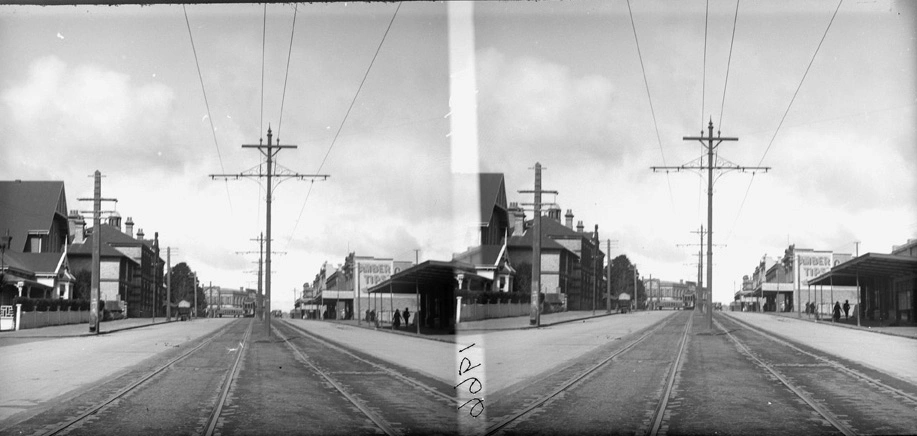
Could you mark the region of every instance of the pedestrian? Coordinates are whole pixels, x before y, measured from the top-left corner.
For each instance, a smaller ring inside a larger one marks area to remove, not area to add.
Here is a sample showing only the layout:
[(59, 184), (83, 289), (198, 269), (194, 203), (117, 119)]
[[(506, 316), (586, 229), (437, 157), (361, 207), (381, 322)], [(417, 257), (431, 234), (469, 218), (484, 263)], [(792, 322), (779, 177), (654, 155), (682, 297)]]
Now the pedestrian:
[(404, 319), (404, 323), (405, 327), (408, 327), (409, 326), (410, 314), (409, 309), (406, 307), (403, 312), (402, 314)]
[(394, 313), (393, 318), (392, 320), (394, 329), (398, 329), (400, 328), (401, 320), (401, 314), (400, 310), (396, 309)]
[(841, 308), (839, 301), (836, 301), (836, 302), (833, 309), (833, 318), (835, 322), (838, 322), (840, 318), (840, 314)]
[(843, 307), (845, 318), (845, 320), (849, 319), (849, 313), (850, 307), (849, 300), (845, 300)]
[(811, 313), (810, 310), (810, 303), (808, 300), (805, 305), (805, 311), (807, 315)]

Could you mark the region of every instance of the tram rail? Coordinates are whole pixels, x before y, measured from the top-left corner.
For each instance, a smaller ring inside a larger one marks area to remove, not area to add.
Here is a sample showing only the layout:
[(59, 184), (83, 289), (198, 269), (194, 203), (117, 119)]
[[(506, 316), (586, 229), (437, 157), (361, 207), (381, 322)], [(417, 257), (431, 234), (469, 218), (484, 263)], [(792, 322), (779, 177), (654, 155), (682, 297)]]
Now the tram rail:
[[(724, 323), (714, 318), (714, 325), (724, 332), (736, 346), (758, 366), (769, 373), (839, 432), (846, 435), (866, 433), (913, 433), (917, 427), (914, 422), (907, 419), (917, 407), (917, 395), (905, 391), (828, 356), (807, 350), (792, 342), (732, 317), (723, 317), (729, 320)], [(871, 407), (884, 410), (881, 417), (862, 409), (857, 403), (873, 403)], [(740, 338), (736, 332), (747, 331), (767, 342), (751, 345), (753, 337)], [(832, 395), (832, 386), (843, 386), (846, 395)], [(734, 325), (740, 328), (730, 329), (724, 324)]]
[[(213, 333), (202, 342), (174, 357), (163, 364), (147, 372), (103, 401), (97, 403), (76, 416), (56, 426), (43, 434), (47, 436), (63, 434), (69, 431), (76, 426), (110, 405), (136, 391), (167, 370), (192, 356), (202, 349), (228, 333), (232, 326), (230, 324)], [(244, 348), (245, 343), (251, 331), (251, 322), (242, 341), (236, 361), (231, 371), (234, 371)], [(226, 399), (222, 396), (221, 401)]]
[[(521, 421), (554, 398), (579, 386), (586, 378), (600, 370), (607, 367), (615, 360), (626, 355), (648, 339), (652, 337), (669, 324), (673, 318), (670, 318), (664, 322), (643, 333), (623, 347), (614, 351), (597, 363), (587, 369), (576, 374), (551, 392), (531, 402), (522, 409), (504, 418), (487, 428), (485, 434), (490, 435), (496, 434), (504, 430), (512, 423)], [(666, 373), (664, 389), (659, 398), (650, 421), (652, 425), (650, 430), (651, 434), (657, 434), (664, 421), (668, 401), (671, 396), (676, 375), (681, 365), (692, 324), (693, 316), (687, 314), (685, 323), (678, 345), (675, 350), (675, 355)]]

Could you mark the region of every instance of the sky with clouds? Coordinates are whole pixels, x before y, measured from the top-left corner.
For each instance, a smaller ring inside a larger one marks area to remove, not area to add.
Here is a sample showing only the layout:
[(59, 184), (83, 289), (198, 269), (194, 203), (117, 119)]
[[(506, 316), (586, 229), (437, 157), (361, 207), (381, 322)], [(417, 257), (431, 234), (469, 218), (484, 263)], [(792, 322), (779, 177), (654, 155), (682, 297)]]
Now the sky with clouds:
[[(299, 148), (280, 152), (279, 164), (295, 173), (331, 175), (326, 181), (285, 180), (275, 188), (273, 211), (274, 250), (273, 309), (292, 308), (293, 290), (310, 281), (323, 262), (340, 263), (348, 252), (412, 261), (418, 248), (422, 259), (447, 260), (467, 245), (460, 208), (475, 204), (455, 182), (450, 152), (456, 145), (449, 82), (465, 72), (450, 71), (450, 5), (421, 2), (398, 4), (352, 3), (283, 5), (27, 6), (0, 6), (0, 180), (64, 180), (70, 209), (88, 209), (76, 199), (91, 196), (93, 170), (103, 171), (103, 196), (118, 198), (117, 210), (149, 235), (158, 231), (163, 245), (174, 247), (173, 262), (186, 261), (203, 279), (225, 287), (255, 286), (256, 256), (235, 253), (258, 250), (254, 239), (264, 226), (264, 184), (255, 180), (212, 181), (207, 175), (258, 170), (259, 154), (240, 145), (257, 143), (270, 125), (279, 141)], [(701, 145), (681, 138), (698, 135), (710, 119), (723, 134), (740, 140), (721, 144), (718, 156), (740, 165), (773, 167), (768, 173), (724, 173), (714, 185), (714, 264), (714, 299), (726, 302), (763, 255), (781, 255), (788, 245), (840, 252), (882, 252), (917, 236), (917, 79), (917, 7), (906, 1), (844, 1), (832, 23), (837, 1), (739, 2), (698, 0), (683, 2), (632, 1), (633, 25), (625, 1), (475, 2), (471, 16), (479, 171), (505, 173), (508, 201), (529, 202), (534, 162), (545, 165), (544, 188), (560, 191), (555, 201), (614, 244), (611, 255), (627, 254), (644, 274), (669, 280), (696, 279), (696, 256), (697, 228), (706, 222), (706, 186), (698, 173), (653, 173), (650, 166), (687, 164), (703, 154)]]

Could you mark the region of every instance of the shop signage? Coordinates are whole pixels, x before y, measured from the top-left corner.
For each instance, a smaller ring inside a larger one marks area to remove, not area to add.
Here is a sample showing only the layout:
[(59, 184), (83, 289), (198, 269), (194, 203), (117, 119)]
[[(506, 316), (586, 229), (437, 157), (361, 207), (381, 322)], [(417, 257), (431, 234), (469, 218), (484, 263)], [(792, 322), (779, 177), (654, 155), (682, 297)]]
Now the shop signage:
[(356, 284), (358, 293), (363, 294), (367, 293), (370, 288), (379, 284), (389, 279), (393, 272), (393, 260), (367, 260), (355, 259), (356, 269)]

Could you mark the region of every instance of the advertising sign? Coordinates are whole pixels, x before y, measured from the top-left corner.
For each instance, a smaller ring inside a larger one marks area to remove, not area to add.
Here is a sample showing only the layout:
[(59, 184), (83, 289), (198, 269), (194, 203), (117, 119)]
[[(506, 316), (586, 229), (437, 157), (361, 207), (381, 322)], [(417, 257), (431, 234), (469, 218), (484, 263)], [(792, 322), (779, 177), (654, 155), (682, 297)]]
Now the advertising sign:
[(389, 279), (393, 273), (394, 267), (393, 260), (359, 259), (358, 257), (355, 261), (355, 285), (357, 293), (361, 295), (367, 294), (369, 289)]
[(832, 252), (797, 252), (797, 275), (799, 286), (806, 286), (809, 281), (829, 271), (833, 265)]

